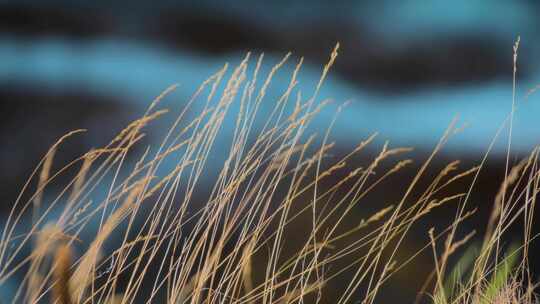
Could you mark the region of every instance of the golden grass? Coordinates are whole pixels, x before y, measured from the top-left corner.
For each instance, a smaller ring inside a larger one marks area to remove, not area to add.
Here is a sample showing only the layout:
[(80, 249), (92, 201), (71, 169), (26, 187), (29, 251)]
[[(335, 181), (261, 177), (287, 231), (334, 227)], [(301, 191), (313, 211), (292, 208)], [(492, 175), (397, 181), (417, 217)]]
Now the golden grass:
[[(25, 274), (13, 302), (36, 303), (43, 301), (54, 303), (323, 303), (328, 283), (334, 280), (346, 281), (333, 303), (377, 303), (377, 296), (392, 275), (414, 261), (415, 256), (432, 248), (435, 259), (433, 275), (425, 287), (438, 303), (477, 303), (490, 287), (488, 283), (501, 260), (500, 242), (506, 229), (521, 216), (525, 221), (525, 242), (519, 249), (523, 256), (519, 272), (508, 277), (494, 293), (493, 303), (532, 303), (533, 284), (529, 280), (527, 260), (533, 214), (539, 188), (538, 149), (509, 172), (500, 190), (480, 254), (474, 261), (470, 278), (449, 294), (445, 294), (449, 259), (473, 237), (474, 231), (459, 241), (454, 239), (458, 226), (476, 212), (465, 207), (475, 181), (469, 189), (443, 197), (439, 195), (457, 182), (471, 177), (475, 180), (483, 164), (459, 172), (459, 162), (451, 162), (422, 189), (420, 181), (449, 138), (459, 130), (454, 121), (404, 191), (401, 199), (362, 220), (357, 219), (354, 210), (386, 180), (411, 164), (412, 160), (401, 157), (411, 148), (391, 148), (387, 142), (365, 167), (352, 167), (352, 159), (373, 143), (376, 134), (369, 137), (339, 159), (327, 157), (334, 145), (329, 141), (332, 122), (317, 145), (316, 135), (305, 134), (309, 123), (329, 101), (318, 102), (318, 93), (337, 55), (337, 45), (311, 97), (305, 98), (295, 89), (302, 60), (298, 62), (287, 88), (270, 113), (258, 113), (275, 73), (289, 60), (289, 54), (271, 70), (258, 89), (262, 56), (256, 61), (253, 74), (248, 75), (249, 55), (230, 72), (227, 64), (199, 87), (166, 133), (161, 143), (144, 146), (144, 127), (168, 112), (156, 109), (173, 86), (153, 101), (145, 114), (124, 129), (104, 147), (92, 150), (57, 170), (53, 170), (53, 157), (58, 146), (80, 131), (71, 132), (54, 144), (31, 176), (14, 205), (0, 239), (0, 285), (22, 270)], [(429, 230), (430, 241), (406, 259), (397, 257), (413, 224), (439, 207), (458, 203), (458, 212), (450, 225), (438, 231)], [(235, 114), (235, 128), (227, 146), (214, 146), (233, 103), (241, 104)], [(54, 180), (76, 167), (79, 171), (65, 187), (45, 200), (44, 192)], [(208, 161), (218, 152), (224, 159), (213, 182), (208, 184)], [(15, 235), (16, 229), (30, 208), (33, 220), (27, 234)], [(198, 101), (204, 107), (192, 121), (186, 121), (186, 113)], [(27, 202), (22, 201), (36, 177), (38, 186)], [(136, 158), (135, 146), (141, 147), (143, 152), (132, 167), (125, 160)], [(54, 209), (62, 210), (53, 222), (45, 223)], [(445, 238), (442, 254), (437, 253), (437, 242)], [(168, 169), (163, 162), (173, 160), (175, 165)], [(262, 128), (254, 127), (255, 121), (262, 119)], [(523, 281), (530, 287), (521, 293)], [(33, 247), (27, 255), (23, 249)]]

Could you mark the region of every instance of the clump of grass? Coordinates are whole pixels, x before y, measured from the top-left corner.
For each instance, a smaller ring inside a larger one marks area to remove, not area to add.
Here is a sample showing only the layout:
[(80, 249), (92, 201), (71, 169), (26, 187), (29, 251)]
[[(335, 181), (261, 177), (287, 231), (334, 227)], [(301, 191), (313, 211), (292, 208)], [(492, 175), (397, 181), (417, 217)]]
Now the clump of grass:
[[(444, 252), (437, 258), (435, 241), (431, 233), (432, 245), (435, 256), (435, 271), (436, 281), (433, 299), (435, 304), (462, 303), (487, 304), (492, 303), (510, 304), (519, 303), (537, 303), (534, 293), (536, 286), (532, 281), (528, 263), (529, 245), (536, 236), (532, 236), (532, 222), (539, 188), (538, 161), (539, 148), (534, 149), (529, 156), (523, 159), (513, 167), (509, 167), (511, 137), (512, 133), (512, 122), (515, 109), (515, 97), (517, 62), (517, 53), (520, 42), (519, 37), (514, 46), (514, 73), (512, 110), (508, 118), (510, 126), (505, 176), (499, 190), (496, 195), (491, 214), (489, 218), (481, 246), (477, 250), (476, 246), (470, 247), (460, 259), (450, 274), (446, 278), (445, 274), (449, 258), (458, 248), (465, 244), (472, 235), (468, 235), (464, 240), (454, 241), (455, 228), (448, 236), (444, 245)], [(524, 224), (523, 244), (519, 246), (515, 243), (503, 250), (506, 231), (520, 218)]]
[[(536, 298), (534, 292), (536, 285), (531, 280), (528, 262), (529, 243), (536, 237), (531, 237), (533, 211), (536, 203), (538, 180), (538, 156), (539, 150), (535, 149), (531, 155), (512, 168), (509, 175), (503, 183), (496, 197), (494, 206), (484, 238), (483, 244), (479, 248), (471, 247), (460, 259), (449, 276), (445, 279), (439, 272), (437, 280), (438, 284), (434, 298), (434, 302), (438, 304), (449, 303), (536, 303)], [(504, 239), (504, 233), (521, 215), (525, 224), (524, 245), (513, 244), (507, 247), (503, 252), (501, 243)], [(443, 254), (442, 263), (437, 269), (446, 267), (447, 258), (454, 250), (450, 246), (449, 253)], [(502, 200), (503, 193), (508, 191), (510, 194), (506, 202)], [(514, 189), (508, 189), (513, 185)]]
[[(328, 157), (334, 145), (330, 140), (332, 122), (319, 140), (307, 132), (309, 124), (329, 101), (318, 102), (318, 93), (337, 55), (337, 45), (313, 93), (308, 99), (295, 89), (302, 62), (300, 58), (287, 87), (270, 112), (261, 114), (259, 110), (272, 79), (290, 56), (286, 56), (261, 82), (259, 73), (263, 58), (256, 59), (254, 72), (249, 74), (250, 54), (232, 72), (227, 64), (198, 88), (159, 143), (145, 144), (143, 129), (168, 111), (157, 109), (172, 87), (153, 101), (144, 115), (129, 125), (104, 147), (91, 150), (55, 171), (52, 162), (55, 151), (79, 131), (71, 132), (56, 143), (29, 178), (5, 223), (0, 242), (0, 285), (19, 273), (24, 273), (12, 302), (103, 303), (311, 303), (324, 302), (327, 285), (334, 280), (347, 280), (332, 303), (376, 303), (377, 295), (392, 275), (413, 261), (415, 256), (433, 245), (436, 257), (434, 298), (441, 303), (466, 303), (480, 294), (490, 295), (490, 299), (522, 299), (522, 294), (517, 292), (520, 278), (499, 270), (489, 276), (490, 265), (498, 265), (499, 243), (506, 228), (519, 215), (525, 216), (528, 236), (538, 189), (537, 149), (505, 182), (503, 192), (513, 184), (526, 183), (526, 192), (503, 195), (499, 200), (480, 254), (475, 258), (469, 280), (460, 286), (461, 292), (445, 292), (446, 272), (449, 257), (470, 239), (452, 240), (457, 227), (476, 212), (465, 208), (470, 191), (439, 197), (441, 193), (460, 180), (477, 175), (482, 166), (459, 171), (459, 162), (450, 162), (422, 189), (420, 181), (441, 149), (458, 128), (454, 121), (404, 190), (400, 199), (361, 220), (355, 217), (354, 210), (385, 181), (412, 163), (402, 156), (412, 149), (384, 144), (370, 162), (361, 167), (352, 166), (352, 159), (374, 143), (375, 135), (370, 136), (340, 158)], [(459, 213), (451, 224), (437, 233), (431, 229), (431, 241), (412, 256), (398, 261), (398, 253), (415, 223), (436, 209), (459, 201)], [(224, 124), (232, 115), (236, 124), (227, 145), (214, 146)], [(44, 192), (58, 177), (77, 169), (70, 183), (53, 195)], [(32, 223), (24, 234), (16, 234), (29, 210), (33, 215)], [(209, 163), (216, 153), (223, 159), (214, 178)], [(204, 106), (195, 119), (187, 120), (186, 115), (196, 102)], [(434, 246), (446, 234), (444, 253), (439, 257)], [(32, 180), (38, 179), (38, 189), (25, 201)], [(530, 237), (521, 248), (525, 260)], [(231, 111), (232, 103), (239, 103), (239, 111)], [(490, 277), (497, 283), (483, 284)], [(260, 127), (254, 122), (264, 119)]]

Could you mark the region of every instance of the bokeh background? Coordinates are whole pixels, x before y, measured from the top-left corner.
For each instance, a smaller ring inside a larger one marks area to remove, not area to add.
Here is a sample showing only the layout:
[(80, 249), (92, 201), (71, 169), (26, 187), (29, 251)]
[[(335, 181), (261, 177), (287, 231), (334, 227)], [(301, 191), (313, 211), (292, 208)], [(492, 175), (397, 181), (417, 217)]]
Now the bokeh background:
[[(179, 110), (201, 82), (228, 62), (237, 64), (249, 50), (253, 55), (266, 54), (262, 70), (266, 72), (290, 50), (294, 57), (277, 76), (268, 96), (277, 96), (289, 80), (288, 75), (301, 55), (306, 61), (299, 78), (301, 89), (310, 92), (337, 41), (341, 43), (340, 55), (321, 93), (321, 98), (331, 97), (337, 102), (316, 120), (313, 129), (324, 129), (338, 104), (351, 101), (336, 123), (332, 136), (339, 150), (345, 150), (376, 131), (394, 146), (403, 145), (416, 147), (413, 157), (420, 160), (433, 148), (453, 118), (458, 117), (467, 128), (449, 142), (433, 167), (438, 170), (449, 160), (462, 159), (464, 169), (479, 162), (512, 107), (513, 44), (521, 36), (518, 60), (516, 103), (511, 162), (516, 162), (540, 142), (540, 95), (526, 93), (540, 83), (540, 2), (531, 0), (464, 0), (446, 1), (400, 0), (354, 1), (350, 0), (198, 1), (116, 1), (112, 3), (97, 1), (20, 1), (0, 1), (0, 193), (2, 221), (27, 177), (51, 144), (68, 130), (87, 128), (88, 133), (71, 141), (62, 150), (57, 161), (62, 164), (91, 147), (103, 145), (128, 122), (144, 112), (151, 100), (171, 84), (179, 83), (178, 89), (165, 100), (164, 106)], [(482, 227), (504, 173), (507, 131), (503, 131), (496, 143), (478, 183), (474, 198), (481, 208), (477, 221), (469, 223), (471, 229)], [(431, 260), (428, 254), (425, 267), (406, 269), (382, 297), (413, 298), (418, 286), (410, 277), (426, 275)], [(425, 241), (425, 229), (419, 229), (418, 244)], [(392, 190), (404, 187), (406, 182), (402, 184), (392, 184)], [(443, 212), (434, 220), (445, 220)], [(5, 285), (1, 292), (10, 293)]]

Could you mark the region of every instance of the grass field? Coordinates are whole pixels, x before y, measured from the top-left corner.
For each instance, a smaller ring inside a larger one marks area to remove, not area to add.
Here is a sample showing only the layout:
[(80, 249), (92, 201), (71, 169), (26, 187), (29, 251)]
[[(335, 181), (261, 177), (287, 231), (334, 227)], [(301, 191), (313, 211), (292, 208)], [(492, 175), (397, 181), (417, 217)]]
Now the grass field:
[[(89, 151), (67, 164), (55, 165), (54, 154), (74, 136), (84, 136), (84, 130), (71, 131), (53, 145), (29, 178), (4, 225), (0, 242), (0, 285), (20, 277), (13, 299), (1, 299), (16, 303), (379, 303), (378, 298), (392, 282), (393, 275), (416, 262), (416, 255), (430, 251), (433, 256), (433, 270), (427, 278), (423, 288), (418, 291), (418, 303), (536, 303), (534, 275), (529, 272), (529, 244), (534, 241), (533, 219), (540, 180), (537, 148), (515, 165), (511, 165), (509, 148), (504, 183), (492, 191), (496, 196), (485, 234), (476, 236), (475, 231), (460, 231), (461, 224), (475, 216), (476, 208), (469, 200), (485, 158), (472, 168), (460, 168), (458, 161), (450, 162), (425, 184), (426, 173), (448, 140), (461, 130), (457, 120), (452, 123), (404, 189), (380, 189), (386, 181), (410, 166), (413, 161), (405, 156), (411, 147), (392, 147), (391, 142), (378, 146), (373, 143), (378, 134), (359, 140), (357, 146), (339, 157), (334, 156), (331, 134), (333, 121), (316, 135), (307, 133), (310, 122), (330, 101), (318, 99), (318, 92), (338, 53), (337, 45), (312, 93), (295, 90), (302, 59), (279, 100), (265, 100), (265, 93), (276, 71), (289, 59), (287, 55), (267, 76), (257, 73), (264, 60), (248, 56), (236, 67), (224, 66), (198, 88), (158, 143), (146, 141), (145, 127), (169, 113), (159, 103), (174, 87), (169, 88), (149, 105), (147, 112), (130, 124), (106, 145)], [(451, 208), (450, 224), (443, 227), (434, 223), (425, 233), (430, 240), (405, 257), (400, 253), (415, 224), (439, 208)], [(360, 219), (355, 211), (365, 203), (365, 198), (375, 191), (399, 191), (401, 198)], [(225, 120), (232, 118), (237, 124), (226, 145), (213, 145)], [(523, 239), (512, 244), (506, 237), (508, 226), (523, 222)], [(367, 150), (378, 151), (365, 166), (352, 165), (351, 160)], [(469, 186), (445, 197), (438, 195), (462, 180), (470, 180)], [(185, 118), (195, 102), (205, 104), (194, 120)], [(208, 160), (216, 157), (224, 160), (216, 173), (208, 168)], [(513, 110), (500, 129), (512, 131)], [(276, 105), (270, 113), (257, 111), (263, 102)], [(53, 191), (49, 187), (67, 175), (69, 182)], [(347, 108), (345, 103), (336, 113), (335, 120)], [(240, 103), (239, 111), (229, 111), (233, 103)], [(248, 65), (255, 65), (254, 73), (248, 73)]]

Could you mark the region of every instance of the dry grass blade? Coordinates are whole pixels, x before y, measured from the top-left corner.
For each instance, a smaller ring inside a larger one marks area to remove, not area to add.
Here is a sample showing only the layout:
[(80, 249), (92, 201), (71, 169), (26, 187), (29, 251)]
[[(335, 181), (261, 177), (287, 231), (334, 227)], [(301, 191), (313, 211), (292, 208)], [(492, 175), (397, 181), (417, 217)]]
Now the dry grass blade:
[(53, 290), (53, 299), (61, 304), (71, 304), (73, 303), (71, 299), (72, 293), (70, 289), (70, 271), (72, 260), (71, 248), (67, 245), (61, 245), (56, 252), (55, 257), (54, 278), (55, 282)]

